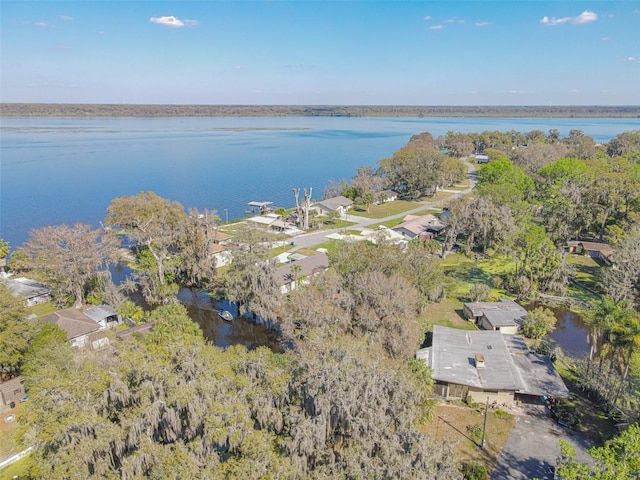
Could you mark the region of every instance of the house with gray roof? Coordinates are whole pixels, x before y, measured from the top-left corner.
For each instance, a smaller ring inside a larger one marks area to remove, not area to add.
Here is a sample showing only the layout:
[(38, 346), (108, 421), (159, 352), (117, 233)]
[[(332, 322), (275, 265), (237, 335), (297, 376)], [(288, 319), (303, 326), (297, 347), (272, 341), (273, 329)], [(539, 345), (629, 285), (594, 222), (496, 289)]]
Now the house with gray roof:
[(45, 285), (34, 280), (24, 277), (20, 277), (16, 278), (5, 278), (1, 280), (9, 289), (13, 296), (19, 296), (25, 298), (26, 302), (26, 306), (30, 307), (36, 305), (47, 302), (51, 299), (50, 294), (50, 289)]
[(469, 331), (434, 325), (431, 347), (420, 349), (416, 354), (416, 358), (424, 361), (433, 371), (432, 376), (436, 383), (435, 390), (436, 396), (447, 399), (468, 399), (477, 403), (484, 403), (488, 398), (490, 403), (510, 405), (520, 396), (546, 396), (550, 398), (569, 398), (569, 392), (549, 358), (529, 351), (521, 336), (506, 336), (497, 331)]
[(315, 275), (326, 270), (329, 266), (329, 259), (326, 253), (318, 253), (303, 258), (292, 261), (277, 268), (276, 273), (276, 277), (279, 282), (279, 288), (282, 293), (287, 293), (295, 289), (300, 282), (308, 283), (310, 278)]
[(446, 227), (441, 220), (430, 214), (420, 216), (408, 215), (405, 217), (403, 222), (393, 228), (393, 230), (401, 234), (406, 238), (410, 240), (416, 238), (427, 241), (436, 237), (443, 233)]
[(78, 348), (88, 348), (97, 349), (102, 348), (108, 345), (109, 341), (99, 323), (87, 316), (79, 310), (71, 307), (66, 309), (57, 311), (43, 317), (44, 321), (55, 324), (63, 330), (64, 330), (72, 346)]
[(326, 215), (330, 213), (336, 212), (341, 216), (339, 217), (344, 217), (353, 204), (353, 201), (341, 195), (340, 196), (329, 198), (316, 203), (312, 204), (311, 208), (315, 209), (319, 215)]
[(502, 299), (497, 302), (477, 302), (465, 303), (463, 306), (463, 312), (467, 319), (472, 320), (480, 328), (487, 330), (497, 330), (504, 334), (516, 334), (528, 312), (524, 308), (512, 300), (508, 299)]
[(93, 306), (84, 311), (84, 315), (95, 321), (102, 328), (113, 328), (121, 323), (119, 316), (113, 307), (106, 305), (100, 305), (98, 306)]

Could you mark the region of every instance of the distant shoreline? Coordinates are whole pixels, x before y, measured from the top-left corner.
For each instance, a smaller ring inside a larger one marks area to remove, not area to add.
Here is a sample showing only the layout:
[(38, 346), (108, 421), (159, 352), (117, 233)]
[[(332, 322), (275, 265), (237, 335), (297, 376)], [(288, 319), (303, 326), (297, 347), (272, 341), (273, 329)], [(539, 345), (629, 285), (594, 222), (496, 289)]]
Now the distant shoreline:
[(351, 106), (293, 105), (289, 106), (277, 105), (181, 105), (81, 104), (10, 103), (0, 103), (0, 117), (30, 116), (37, 117), (220, 117), (285, 117), (308, 116), (343, 117), (405, 117), (410, 118), (437, 117), (554, 118), (640, 118), (640, 106)]

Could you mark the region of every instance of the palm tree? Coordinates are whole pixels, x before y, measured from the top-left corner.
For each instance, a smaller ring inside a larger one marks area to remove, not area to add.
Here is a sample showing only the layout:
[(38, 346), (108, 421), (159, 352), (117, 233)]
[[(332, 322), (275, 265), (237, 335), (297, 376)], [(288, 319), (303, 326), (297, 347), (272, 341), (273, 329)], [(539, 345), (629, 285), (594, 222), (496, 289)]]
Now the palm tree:
[(640, 317), (637, 312), (629, 308), (625, 317), (618, 323), (613, 326), (611, 330), (611, 335), (614, 345), (624, 352), (626, 349), (626, 356), (623, 360), (624, 370), (619, 389), (614, 397), (613, 404), (616, 404), (622, 392), (628, 376), (632, 355), (636, 348), (640, 348)]

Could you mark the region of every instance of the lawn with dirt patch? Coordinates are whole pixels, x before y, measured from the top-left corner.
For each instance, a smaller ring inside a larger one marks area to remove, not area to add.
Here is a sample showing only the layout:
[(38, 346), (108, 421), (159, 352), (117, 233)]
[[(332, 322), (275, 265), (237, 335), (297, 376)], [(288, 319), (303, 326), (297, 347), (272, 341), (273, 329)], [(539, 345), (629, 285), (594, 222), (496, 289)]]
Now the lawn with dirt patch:
[[(23, 404), (21, 403), (17, 403), (15, 409), (5, 410), (0, 416), (0, 458), (5, 458), (15, 454), (20, 451), (14, 438), (15, 434), (19, 427), (18, 419), (20, 411), (22, 410)], [(10, 422), (7, 421), (7, 417), (13, 414), (13, 420)]]
[(499, 454), (509, 435), (510, 430), (515, 423), (515, 417), (497, 408), (489, 408), (487, 416), (487, 425), (485, 443), (485, 449), (479, 447), (482, 436), (482, 427), (484, 419), (484, 405), (472, 408), (462, 404), (458, 405), (447, 403), (436, 406), (434, 417), (429, 424), (425, 426), (425, 433), (432, 435), (439, 440), (448, 440), (456, 444), (455, 449), (460, 456), (462, 461), (469, 461), (482, 462), (491, 472), (495, 466)]

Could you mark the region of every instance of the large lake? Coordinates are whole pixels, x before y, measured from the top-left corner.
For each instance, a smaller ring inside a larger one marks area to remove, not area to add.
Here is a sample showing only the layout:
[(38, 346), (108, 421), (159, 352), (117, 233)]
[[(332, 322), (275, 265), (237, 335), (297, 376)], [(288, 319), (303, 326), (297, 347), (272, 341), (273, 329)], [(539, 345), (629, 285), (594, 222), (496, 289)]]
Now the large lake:
[(301, 117), (183, 118), (98, 118), (2, 117), (0, 127), (1, 190), (0, 199), (0, 236), (15, 248), (26, 240), (30, 229), (50, 224), (83, 222), (98, 226), (112, 198), (148, 190), (191, 207), (216, 209), (222, 220), (243, 217), (248, 201), (272, 201), (277, 206), (290, 207), (295, 204), (291, 188), (313, 187), (313, 197), (319, 199), (329, 179), (351, 178), (359, 166), (377, 164), (378, 160), (390, 156), (415, 134), (429, 130), (435, 137), (450, 131), (460, 132), (548, 130), (554, 128), (567, 136), (570, 129), (580, 129), (600, 142), (606, 142), (621, 132), (639, 128), (638, 120), (629, 119), (390, 118)]

